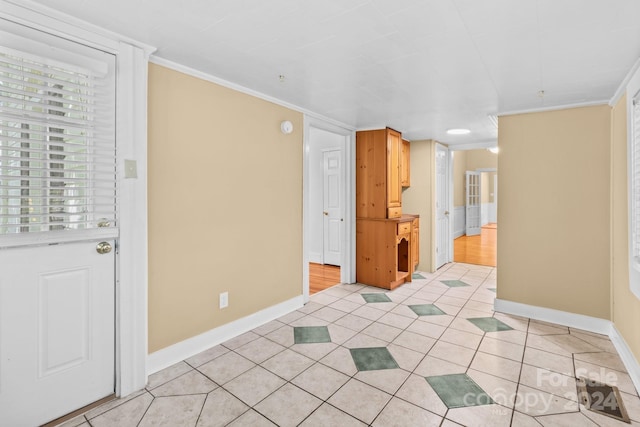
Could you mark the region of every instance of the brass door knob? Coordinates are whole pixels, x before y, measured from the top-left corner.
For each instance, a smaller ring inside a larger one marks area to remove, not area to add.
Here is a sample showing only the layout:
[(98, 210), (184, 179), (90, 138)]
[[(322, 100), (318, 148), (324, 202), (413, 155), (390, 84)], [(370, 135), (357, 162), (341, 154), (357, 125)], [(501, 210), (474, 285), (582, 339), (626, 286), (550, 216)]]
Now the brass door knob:
[(111, 252), (112, 248), (111, 244), (107, 242), (99, 242), (96, 247), (96, 251), (100, 254), (106, 254)]

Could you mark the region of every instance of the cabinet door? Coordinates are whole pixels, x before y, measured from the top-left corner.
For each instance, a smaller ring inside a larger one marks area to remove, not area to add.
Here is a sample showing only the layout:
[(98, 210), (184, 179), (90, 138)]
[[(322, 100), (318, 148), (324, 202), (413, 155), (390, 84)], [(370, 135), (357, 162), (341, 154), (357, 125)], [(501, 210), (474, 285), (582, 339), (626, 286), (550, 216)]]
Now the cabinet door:
[(402, 142), (401, 134), (391, 129), (387, 129), (387, 208), (400, 207), (401, 205), (401, 190), (400, 167), (401, 150)]
[(418, 265), (419, 261), (419, 219), (415, 218), (412, 222), (412, 252), (414, 265), (414, 269)]
[(406, 140), (402, 140), (402, 147), (400, 167), (401, 173), (401, 187), (410, 187), (410, 142)]

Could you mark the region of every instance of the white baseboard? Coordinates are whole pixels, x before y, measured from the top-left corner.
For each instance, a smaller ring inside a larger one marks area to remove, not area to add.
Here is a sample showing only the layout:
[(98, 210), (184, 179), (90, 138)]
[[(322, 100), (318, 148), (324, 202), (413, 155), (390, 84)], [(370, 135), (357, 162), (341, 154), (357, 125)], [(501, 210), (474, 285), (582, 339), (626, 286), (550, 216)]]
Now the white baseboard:
[(147, 355), (147, 375), (152, 374), (212, 347), (266, 323), (300, 308), (303, 306), (303, 297), (301, 295), (283, 302), (206, 332)]
[(603, 319), (547, 308), (535, 306), (499, 299), (495, 299), (494, 310), (501, 312), (557, 324), (609, 336), (612, 342), (623, 362), (628, 373), (631, 378), (636, 390), (640, 390), (640, 365), (638, 361), (624, 339), (611, 321)]
[(453, 216), (454, 218), (454, 228), (453, 239), (457, 238), (465, 234), (466, 230), (466, 206), (459, 206), (454, 208)]

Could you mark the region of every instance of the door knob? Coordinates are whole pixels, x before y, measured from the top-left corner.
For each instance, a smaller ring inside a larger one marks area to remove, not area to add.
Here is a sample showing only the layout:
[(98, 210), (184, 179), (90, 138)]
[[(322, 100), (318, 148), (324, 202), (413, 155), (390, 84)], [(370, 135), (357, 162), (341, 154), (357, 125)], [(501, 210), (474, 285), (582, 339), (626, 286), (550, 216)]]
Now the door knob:
[(445, 216), (446, 215), (449, 215), (449, 211), (444, 211)]
[(326, 210), (325, 212), (324, 210), (323, 215), (328, 216), (329, 214)]
[(112, 245), (107, 242), (99, 242), (96, 247), (96, 251), (100, 254), (106, 254), (112, 251)]

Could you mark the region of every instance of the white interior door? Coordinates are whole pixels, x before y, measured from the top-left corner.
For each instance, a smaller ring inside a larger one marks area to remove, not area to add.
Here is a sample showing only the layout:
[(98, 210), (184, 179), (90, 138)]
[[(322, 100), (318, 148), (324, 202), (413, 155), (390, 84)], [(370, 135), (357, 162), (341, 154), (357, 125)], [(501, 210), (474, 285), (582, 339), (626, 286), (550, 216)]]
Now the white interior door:
[(481, 213), (481, 173), (473, 171), (465, 171), (466, 181), (466, 236), (480, 235), (482, 222)]
[(449, 257), (451, 240), (450, 234), (449, 193), (449, 176), (448, 172), (449, 162), (449, 150), (445, 147), (438, 144), (436, 147), (436, 269), (450, 261)]
[(115, 125), (115, 57), (111, 54), (0, 19), (0, 161), (0, 426), (38, 426), (115, 392), (115, 240), (118, 236)]
[(99, 255), (96, 250), (97, 241), (0, 250), (0, 398), (0, 424), (9, 426), (30, 426), (42, 424), (114, 393), (114, 315), (115, 311), (114, 270), (114, 251)]
[(334, 265), (340, 266), (342, 257), (342, 245), (344, 232), (342, 168), (343, 157), (342, 150), (331, 150), (323, 152), (323, 255), (324, 263)]

